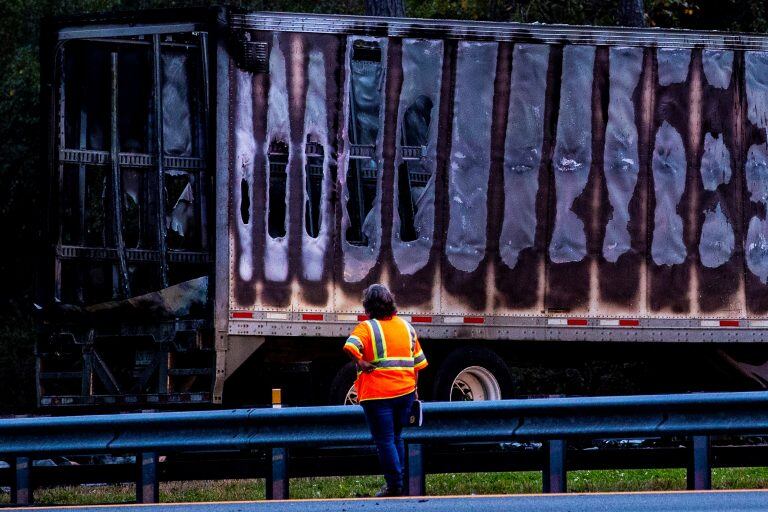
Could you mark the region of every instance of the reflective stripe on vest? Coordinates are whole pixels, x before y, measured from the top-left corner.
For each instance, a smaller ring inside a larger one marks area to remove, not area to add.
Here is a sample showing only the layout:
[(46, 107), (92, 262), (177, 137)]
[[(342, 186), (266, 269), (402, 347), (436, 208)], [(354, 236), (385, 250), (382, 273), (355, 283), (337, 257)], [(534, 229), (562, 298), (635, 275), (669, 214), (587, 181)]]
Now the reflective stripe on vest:
[(386, 346), (383, 333), (378, 321), (374, 319), (365, 322), (370, 326), (374, 341), (374, 362), (382, 359), (386, 359), (387, 356), (386, 351)]
[(416, 347), (416, 339), (417, 339), (415, 331), (411, 325), (407, 323), (406, 323), (410, 335), (411, 341), (411, 353), (412, 357), (415, 353)]
[(386, 358), (388, 359), (372, 362), (378, 368), (387, 368), (406, 369), (413, 368), (415, 364), (413, 358)]
[(347, 344), (351, 344), (352, 345), (356, 348), (362, 353), (364, 349), (364, 347), (362, 343), (358, 338), (354, 336), (350, 336), (346, 341)]

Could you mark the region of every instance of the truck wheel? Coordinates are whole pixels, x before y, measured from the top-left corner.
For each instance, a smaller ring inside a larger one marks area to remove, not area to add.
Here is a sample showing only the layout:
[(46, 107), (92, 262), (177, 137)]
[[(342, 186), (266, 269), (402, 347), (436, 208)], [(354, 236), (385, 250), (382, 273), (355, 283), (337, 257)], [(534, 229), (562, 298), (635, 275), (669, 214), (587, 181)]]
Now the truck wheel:
[(331, 405), (358, 405), (357, 394), (354, 384), (357, 377), (357, 372), (355, 362), (349, 362), (341, 368), (333, 379), (330, 389), (329, 400)]
[(487, 349), (478, 347), (467, 347), (456, 350), (447, 357), (437, 371), (434, 388), (434, 395), (436, 401), (470, 401), (499, 400), (511, 396), (513, 389), (513, 381), (509, 370), (505, 362), (495, 353)]

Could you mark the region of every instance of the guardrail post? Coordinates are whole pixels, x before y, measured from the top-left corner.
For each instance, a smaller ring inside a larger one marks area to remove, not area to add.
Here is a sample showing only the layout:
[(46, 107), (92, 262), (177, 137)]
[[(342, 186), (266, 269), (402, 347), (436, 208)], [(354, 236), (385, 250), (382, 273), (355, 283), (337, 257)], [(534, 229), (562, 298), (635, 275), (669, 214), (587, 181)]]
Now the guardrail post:
[(687, 471), (687, 486), (689, 490), (711, 490), (710, 436), (706, 435), (691, 436), (692, 443), (689, 464)]
[(268, 469), (266, 481), (266, 499), (271, 500), (281, 499), (284, 500), (289, 498), (289, 484), (287, 467), (288, 461), (288, 450), (285, 448), (273, 448), (267, 452), (271, 454), (271, 460)]
[(423, 445), (419, 443), (408, 444), (407, 445), (407, 455), (406, 459), (407, 477), (405, 482), (406, 490), (406, 494), (410, 496), (423, 496), (425, 493), (425, 476), (423, 460)]
[(143, 452), (136, 455), (136, 461), (138, 473), (136, 484), (136, 501), (139, 503), (159, 503), (158, 462), (158, 455), (154, 452)]
[(10, 500), (11, 504), (22, 505), (30, 505), (32, 501), (31, 474), (32, 460), (27, 457), (15, 457), (11, 459), (12, 478)]
[(545, 467), (543, 473), (543, 493), (565, 493), (567, 489), (567, 476), (565, 463), (566, 447), (566, 440), (550, 440), (545, 442), (543, 447), (545, 451)]

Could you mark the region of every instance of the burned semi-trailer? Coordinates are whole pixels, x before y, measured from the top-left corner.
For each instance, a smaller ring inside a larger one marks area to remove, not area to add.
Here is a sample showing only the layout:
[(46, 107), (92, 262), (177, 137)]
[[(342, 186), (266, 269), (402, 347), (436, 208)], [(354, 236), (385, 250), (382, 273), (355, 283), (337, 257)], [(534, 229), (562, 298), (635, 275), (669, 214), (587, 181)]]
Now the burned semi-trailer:
[(430, 399), (490, 399), (529, 394), (660, 391), (762, 386), (768, 379), (768, 219), (768, 37), (719, 33), (237, 12), (215, 9), (53, 21), (41, 46), (47, 133), (47, 235), (40, 276), (41, 333), (36, 352), (39, 406), (157, 406), (171, 404), (248, 404), (268, 401), (269, 388), (282, 387), (289, 403), (352, 401), (354, 373), (340, 352), (341, 342), (363, 315), (359, 295), (369, 283), (384, 282), (396, 293), (400, 313), (414, 324), (432, 361), (421, 391)]

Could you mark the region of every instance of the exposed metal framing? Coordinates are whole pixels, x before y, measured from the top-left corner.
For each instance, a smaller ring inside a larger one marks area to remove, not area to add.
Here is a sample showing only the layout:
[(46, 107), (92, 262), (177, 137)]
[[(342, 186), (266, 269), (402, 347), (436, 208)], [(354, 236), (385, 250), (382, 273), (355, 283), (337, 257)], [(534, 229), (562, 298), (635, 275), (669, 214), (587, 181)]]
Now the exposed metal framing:
[[(56, 55), (56, 66), (60, 80), (58, 86), (58, 109), (59, 109), (57, 121), (59, 147), (65, 147), (65, 110), (66, 102), (65, 87), (66, 77), (65, 62), (66, 48), (62, 45)], [(60, 258), (55, 258), (54, 263), (54, 300), (61, 302), (62, 298), (62, 266)], [(57, 219), (63, 219), (63, 203), (59, 194), (63, 189), (64, 165), (60, 159), (57, 166)], [(57, 225), (57, 244), (61, 245), (63, 241), (63, 223), (59, 221)]]
[[(63, 148), (59, 150), (59, 158), (61, 162), (68, 163), (106, 166), (112, 164), (112, 156), (111, 152), (85, 149), (78, 150)], [(157, 167), (158, 156), (154, 155), (141, 153), (118, 152), (118, 160), (121, 167)], [(163, 166), (178, 168), (191, 171), (205, 168), (205, 159), (194, 157), (163, 156)]]
[[(203, 96), (204, 99), (202, 116), (198, 132), (207, 137), (209, 132), (210, 120), (210, 86), (208, 54), (208, 34), (203, 31), (200, 35), (201, 68)], [(201, 246), (203, 250), (207, 250), (209, 246), (207, 193), (211, 193), (208, 181), (208, 175), (204, 166), (202, 167), (198, 174), (197, 186), (200, 200), (199, 204), (200, 208), (199, 215), (201, 242)], [(202, 161), (207, 161), (208, 155), (207, 148), (207, 144), (202, 144), (200, 148)]]
[(58, 35), (59, 40), (98, 38), (127, 37), (144, 35), (184, 33), (191, 33), (201, 29), (200, 25), (193, 23), (170, 23), (166, 24), (157, 24), (135, 25), (130, 24), (116, 25), (88, 25), (67, 27), (59, 30)]
[(110, 147), (111, 151), (113, 218), (113, 235), (117, 253), (120, 285), (119, 289), (121, 297), (126, 298), (131, 296), (130, 283), (127, 264), (123, 234), (122, 205), (122, 193), (121, 172), (119, 157), (118, 106), (118, 52), (111, 52), (111, 89), (111, 142)]
[(158, 243), (161, 281), (163, 289), (168, 286), (167, 235), (167, 228), (165, 218), (165, 184), (163, 116), (160, 37), (158, 33), (152, 35), (153, 93), (153, 109), (155, 128), (155, 152), (157, 168), (157, 211)]
[[(169, 264), (206, 264), (212, 261), (209, 249), (206, 194), (207, 188), (207, 157), (205, 149), (210, 105), (208, 73), (208, 33), (198, 32), (199, 44), (179, 44), (172, 41), (161, 41), (161, 33), (193, 32), (202, 28), (191, 24), (173, 24), (127, 27), (90, 27), (91, 32), (98, 34), (98, 39), (84, 38), (95, 43), (112, 43), (114, 47), (110, 54), (111, 91), (110, 96), (110, 151), (88, 149), (88, 116), (81, 110), (79, 136), (73, 148), (66, 145), (66, 90), (65, 47), (60, 40), (82, 39), (69, 29), (59, 32), (60, 49), (57, 53), (57, 129), (58, 143), (56, 168), (59, 195), (64, 189), (66, 166), (71, 164), (77, 174), (78, 197), (74, 198), (79, 209), (79, 216), (75, 220), (78, 231), (77, 236), (65, 246), (63, 221), (58, 224), (54, 268), (54, 298), (63, 301), (62, 278), (62, 262), (68, 260), (113, 261), (113, 296), (118, 297), (132, 296), (128, 263), (155, 263), (160, 266), (158, 288), (169, 286)], [(194, 106), (198, 127), (192, 130), (201, 153), (197, 156), (172, 156), (164, 154), (162, 123), (163, 117), (161, 52), (168, 47), (198, 48), (201, 53), (201, 71), (204, 96)], [(119, 48), (134, 43), (152, 45), (151, 51), (153, 108), (151, 114), (155, 137), (149, 153), (121, 152), (119, 135), (118, 80)], [(126, 248), (123, 238), (123, 220), (122, 172), (126, 167), (157, 172), (157, 181), (151, 180), (149, 185), (157, 194), (156, 221), (157, 249)], [(165, 171), (168, 167), (189, 173), (196, 199), (193, 205), (195, 220), (200, 228), (200, 250), (168, 250), (167, 242)], [(106, 219), (104, 246), (89, 247), (87, 240), (87, 175), (90, 167), (110, 168), (107, 196), (115, 211)], [(73, 292), (79, 303), (87, 302), (83, 274), (80, 268), (72, 277), (77, 281), (64, 285), (78, 288)], [(63, 219), (64, 201), (58, 200), (57, 219)], [(148, 40), (125, 39), (136, 35), (152, 35)], [(116, 28), (122, 39), (109, 39)]]
[(667, 29), (643, 29), (616, 27), (598, 27), (490, 22), (389, 18), (354, 16), (260, 12), (228, 14), (228, 26), (233, 29), (312, 33), (344, 34), (398, 37), (509, 41), (554, 44), (582, 44), (608, 46), (660, 46), (674, 48), (693, 48), (705, 46), (712, 49), (753, 50), (762, 51), (768, 50), (768, 38), (758, 34), (743, 34)]

